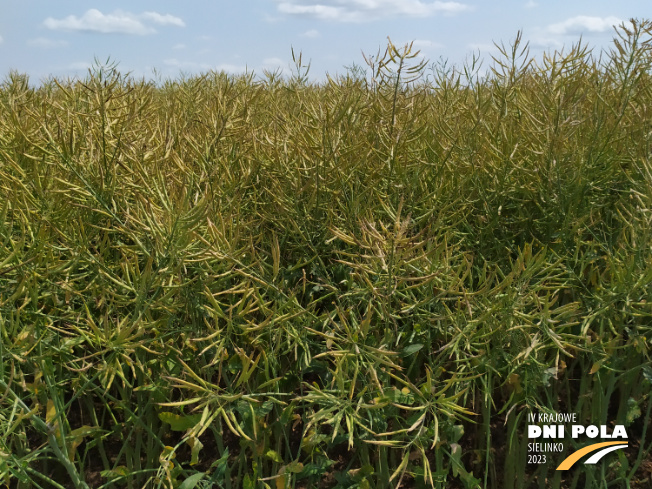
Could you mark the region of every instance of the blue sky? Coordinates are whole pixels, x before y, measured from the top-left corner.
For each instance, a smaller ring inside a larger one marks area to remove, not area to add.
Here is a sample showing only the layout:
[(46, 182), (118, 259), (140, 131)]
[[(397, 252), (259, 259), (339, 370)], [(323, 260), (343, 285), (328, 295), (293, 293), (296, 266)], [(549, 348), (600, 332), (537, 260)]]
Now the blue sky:
[(197, 73), (213, 69), (237, 73), (247, 69), (258, 74), (279, 68), (288, 73), (291, 65), (291, 49), (303, 53), (303, 60), (311, 62), (311, 77), (322, 80), (326, 74), (344, 73), (346, 66), (364, 64), (362, 53), (373, 54), (386, 45), (388, 35), (398, 45), (413, 41), (425, 57), (433, 61), (443, 58), (459, 65), (475, 51), (487, 59), (496, 52), (493, 41), (509, 43), (521, 29), (534, 55), (568, 46), (581, 38), (597, 50), (608, 47), (613, 36), (612, 25), (631, 18), (652, 18), (652, 4), (649, 0), (593, 1), (520, 0), (490, 1), (471, 0), (449, 1), (413, 0), (293, 0), (190, 1), (147, 0), (100, 2), (84, 0), (0, 0), (0, 73), (3, 77), (12, 69), (28, 74), (35, 81), (52, 75), (59, 77), (84, 75), (95, 59), (118, 61), (120, 71), (151, 78), (154, 68), (163, 77), (175, 77), (182, 73)]

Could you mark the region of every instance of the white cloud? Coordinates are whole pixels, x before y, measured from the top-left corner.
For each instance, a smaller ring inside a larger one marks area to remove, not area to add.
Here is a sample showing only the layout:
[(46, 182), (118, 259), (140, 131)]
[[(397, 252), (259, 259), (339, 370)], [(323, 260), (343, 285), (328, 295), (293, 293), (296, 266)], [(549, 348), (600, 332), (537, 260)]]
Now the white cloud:
[(217, 71), (222, 71), (233, 74), (241, 74), (247, 72), (248, 70), (247, 66), (243, 65), (238, 65), (227, 63), (222, 63), (213, 68)]
[(185, 22), (181, 18), (168, 14), (163, 15), (156, 12), (144, 12), (141, 16), (143, 19), (150, 20), (155, 23), (161, 25), (172, 25), (180, 27), (185, 27)]
[(278, 57), (270, 57), (263, 59), (262, 64), (258, 68), (259, 71), (272, 73), (276, 72), (282, 74), (289, 74), (291, 71), (289, 62)]
[(1, 45), (4, 41), (3, 37), (1, 35), (0, 37), (0, 43)]
[(228, 73), (237, 74), (247, 72), (247, 67), (243, 65), (238, 65), (227, 63), (222, 63), (216, 65), (204, 62), (185, 61), (181, 61), (175, 58), (164, 59), (164, 64), (169, 67), (184, 71), (197, 72), (220, 71), (224, 71)]
[(28, 40), (27, 43), (30, 47), (31, 46), (44, 49), (52, 49), (60, 47), (64, 47), (68, 45), (68, 42), (63, 40), (56, 40), (40, 37)]
[(320, 37), (320, 33), (316, 29), (312, 29), (305, 32), (300, 35), (301, 37), (310, 38), (315, 38)]
[(285, 65), (286, 63), (285, 61), (280, 58), (276, 57), (271, 57), (263, 59), (263, 64), (267, 67), (281, 67), (281, 65)]
[(454, 1), (442, 1), (426, 2), (418, 0), (282, 0), (278, 4), (277, 10), (284, 14), (314, 18), (322, 20), (329, 20), (347, 22), (360, 22), (396, 16), (425, 17), (439, 14), (446, 14), (450, 15), (472, 10), (469, 5)]
[(599, 33), (611, 30), (614, 25), (618, 25), (622, 22), (619, 18), (612, 16), (602, 18), (589, 16), (576, 16), (559, 23), (553, 24), (548, 26), (548, 31), (553, 34), (561, 35), (591, 33)]
[(345, 9), (321, 5), (297, 5), (285, 2), (278, 5), (278, 11), (292, 15), (307, 16), (314, 17), (326, 20), (337, 20), (343, 13)]
[(139, 35), (145, 35), (157, 32), (149, 24), (185, 26), (183, 20), (168, 14), (163, 15), (155, 12), (147, 12), (138, 14), (117, 10), (112, 13), (105, 14), (96, 9), (90, 9), (80, 17), (71, 15), (61, 19), (47, 18), (44, 22), (45, 27), (54, 30), (94, 32), (107, 34), (112, 33)]
[(207, 71), (214, 68), (213, 66), (208, 63), (202, 62), (185, 61), (181, 61), (175, 58), (164, 59), (164, 64), (168, 66), (174, 67), (183, 70), (200, 70)]
[(71, 15), (62, 19), (47, 18), (43, 23), (47, 28), (55, 30), (80, 31), (85, 31), (105, 33), (116, 33), (135, 34), (142, 35), (154, 32), (152, 28), (147, 26), (135, 16), (131, 14), (119, 11), (106, 15), (95, 9), (90, 9), (80, 17)]
[(173, 45), (172, 49), (177, 50), (181, 50), (186, 48), (187, 47), (186, 44), (180, 43)]
[(530, 47), (537, 49), (562, 49), (564, 44), (560, 39), (544, 35), (537, 35), (532, 38), (530, 42)]
[(536, 2), (532, 0), (529, 0), (524, 6), (525, 8), (530, 9), (538, 7), (539, 4)]

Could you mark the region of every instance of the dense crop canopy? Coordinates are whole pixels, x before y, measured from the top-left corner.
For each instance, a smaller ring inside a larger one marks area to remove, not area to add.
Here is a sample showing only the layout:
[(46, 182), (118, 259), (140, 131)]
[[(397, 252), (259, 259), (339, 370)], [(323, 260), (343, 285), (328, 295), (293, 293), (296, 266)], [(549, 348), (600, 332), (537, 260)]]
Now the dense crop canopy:
[[(597, 56), (581, 44), (534, 61), (520, 38), (502, 50), (486, 73), (475, 60), (461, 69), (422, 63), (410, 45), (366, 57), (367, 71), (357, 68), (321, 83), (310, 83), (299, 55), (295, 77), (208, 74), (157, 83), (122, 76), (114, 65), (96, 66), (84, 80), (48, 80), (33, 88), (22, 74), (11, 73), (0, 87), (0, 478), (14, 487), (201, 487), (431, 487), (588, 487), (602, 479), (636, 488), (649, 469), (652, 308), (652, 24), (635, 21), (619, 29), (612, 49)], [(525, 418), (530, 411), (575, 412), (583, 423), (627, 425), (637, 443), (615, 463), (581, 466), (577, 476), (527, 464)]]

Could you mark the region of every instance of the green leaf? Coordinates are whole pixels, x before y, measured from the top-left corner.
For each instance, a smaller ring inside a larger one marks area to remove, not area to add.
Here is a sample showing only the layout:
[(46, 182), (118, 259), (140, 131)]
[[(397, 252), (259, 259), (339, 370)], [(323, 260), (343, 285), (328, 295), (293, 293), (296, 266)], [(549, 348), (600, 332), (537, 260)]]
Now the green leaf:
[(462, 425), (455, 425), (451, 427), (450, 432), (451, 438), (451, 442), (454, 443), (458, 442), (462, 437), (464, 433), (464, 426)]
[(115, 479), (115, 478), (127, 476), (128, 472), (128, 468), (125, 466), (118, 466), (111, 470), (101, 471), (100, 475), (104, 478), (111, 479)]
[(409, 345), (403, 349), (401, 354), (403, 357), (407, 357), (414, 354), (423, 348), (424, 345), (420, 343), (417, 343)]
[(627, 402), (628, 409), (626, 415), (626, 423), (628, 426), (641, 416), (641, 410), (639, 405), (637, 401), (630, 397)]
[(462, 453), (462, 447), (456, 443), (451, 443), (451, 459), (452, 470), (453, 476), (457, 477), (460, 473), (464, 473), (466, 472), (463, 467), (461, 459)]
[(283, 461), (283, 460), (279, 454), (275, 451), (271, 449), (267, 451), (265, 455), (269, 458), (275, 462), (280, 463), (284, 462)]
[(293, 473), (297, 473), (297, 474), (302, 472), (304, 467), (302, 463), (298, 462), (291, 462), (285, 467), (285, 471), (288, 472)]
[(189, 477), (184, 480), (180, 485), (178, 489), (192, 489), (204, 478), (205, 474), (203, 473), (195, 473)]
[(71, 431), (67, 438), (67, 442), (68, 454), (70, 461), (73, 461), (74, 459), (77, 447), (83, 442), (84, 437), (92, 435), (101, 431), (100, 427), (93, 427), (85, 425), (81, 427)]
[(55, 420), (56, 416), (56, 408), (54, 402), (50, 399), (47, 400), (46, 415), (46, 423), (50, 424)]
[(249, 474), (245, 474), (243, 481), (243, 489), (255, 489), (254, 481), (253, 480)]
[(227, 473), (228, 465), (229, 451), (227, 447), (219, 459), (215, 461), (211, 464), (211, 468), (215, 469), (211, 477), (211, 481), (217, 482), (225, 479)]
[(375, 471), (373, 466), (369, 465), (365, 465), (359, 469), (353, 469), (348, 471), (348, 475), (353, 481), (358, 482), (364, 481), (367, 477), (371, 476)]
[(325, 473), (333, 463), (333, 462), (329, 460), (325, 460), (325, 463), (319, 464), (311, 463), (305, 464), (303, 469), (299, 475), (299, 478), (303, 478), (310, 477), (319, 476)]
[(644, 366), (643, 369), (643, 374), (644, 378), (647, 383), (652, 383), (652, 368), (648, 366)]
[(93, 427), (86, 425), (71, 431), (68, 435), (69, 438), (80, 439), (86, 436), (90, 436), (102, 431), (100, 427)]
[(266, 401), (259, 405), (255, 405), (254, 407), (254, 411), (257, 417), (263, 417), (273, 410), (274, 404), (272, 401)]
[(198, 457), (200, 452), (204, 445), (195, 437), (193, 436), (188, 439), (186, 443), (191, 447), (191, 460), (190, 465), (196, 465), (199, 461)]
[(201, 414), (191, 415), (179, 415), (169, 412), (162, 412), (157, 415), (161, 421), (170, 425), (173, 431), (185, 431), (193, 427), (199, 423), (201, 419)]

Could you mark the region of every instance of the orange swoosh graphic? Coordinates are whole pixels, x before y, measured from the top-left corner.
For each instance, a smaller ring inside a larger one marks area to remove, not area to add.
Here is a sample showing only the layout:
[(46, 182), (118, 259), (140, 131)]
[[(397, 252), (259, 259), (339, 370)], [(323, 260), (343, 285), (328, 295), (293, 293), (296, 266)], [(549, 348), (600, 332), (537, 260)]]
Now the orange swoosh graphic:
[(570, 455), (558, 466), (556, 470), (567, 470), (571, 468), (577, 461), (585, 455), (592, 452), (604, 447), (621, 444), (622, 445), (627, 443), (623, 441), (615, 441), (613, 442), (604, 442), (590, 445), (583, 448), (577, 451)]

